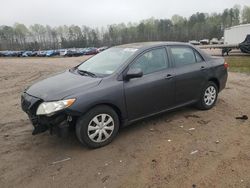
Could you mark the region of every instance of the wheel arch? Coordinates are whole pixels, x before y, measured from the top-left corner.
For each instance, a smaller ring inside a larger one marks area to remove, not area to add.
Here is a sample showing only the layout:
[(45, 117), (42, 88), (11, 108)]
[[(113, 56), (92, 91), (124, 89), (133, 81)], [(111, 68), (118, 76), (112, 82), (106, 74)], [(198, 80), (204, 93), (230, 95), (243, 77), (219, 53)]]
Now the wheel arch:
[(122, 119), (123, 119), (122, 113), (119, 107), (116, 105), (112, 103), (107, 102), (103, 102), (101, 103), (95, 104), (89, 107), (86, 111), (87, 112), (92, 109), (98, 106), (107, 106), (111, 108), (117, 113), (119, 120), (120, 124), (122, 123)]
[(208, 81), (214, 82), (216, 85), (218, 89), (219, 92), (220, 90), (220, 83), (218, 79), (214, 77), (212, 79), (211, 77)]

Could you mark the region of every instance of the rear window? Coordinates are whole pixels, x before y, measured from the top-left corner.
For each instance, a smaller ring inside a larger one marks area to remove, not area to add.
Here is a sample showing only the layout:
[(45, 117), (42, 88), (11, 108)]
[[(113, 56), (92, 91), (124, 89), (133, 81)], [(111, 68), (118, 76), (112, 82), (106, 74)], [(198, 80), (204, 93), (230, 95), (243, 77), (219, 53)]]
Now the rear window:
[(170, 47), (170, 51), (174, 60), (175, 66), (179, 67), (182, 66), (188, 65), (191, 64), (196, 63), (196, 58), (194, 52), (191, 48), (187, 47), (181, 47), (177, 46), (179, 47)]
[(183, 46), (171, 46), (170, 48), (170, 52), (173, 58), (175, 66), (178, 67), (187, 65), (196, 63), (203, 62), (204, 60), (200, 54), (195, 50), (189, 47)]

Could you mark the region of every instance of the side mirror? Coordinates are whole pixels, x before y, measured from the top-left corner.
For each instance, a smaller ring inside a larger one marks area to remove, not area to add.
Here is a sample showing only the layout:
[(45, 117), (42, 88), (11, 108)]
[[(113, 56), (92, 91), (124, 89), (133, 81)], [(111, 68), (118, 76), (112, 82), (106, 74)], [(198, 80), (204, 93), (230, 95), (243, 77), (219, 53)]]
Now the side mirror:
[(143, 76), (143, 73), (141, 69), (139, 68), (132, 68), (131, 70), (130, 68), (125, 76), (125, 80), (129, 80), (133, 78), (138, 78)]

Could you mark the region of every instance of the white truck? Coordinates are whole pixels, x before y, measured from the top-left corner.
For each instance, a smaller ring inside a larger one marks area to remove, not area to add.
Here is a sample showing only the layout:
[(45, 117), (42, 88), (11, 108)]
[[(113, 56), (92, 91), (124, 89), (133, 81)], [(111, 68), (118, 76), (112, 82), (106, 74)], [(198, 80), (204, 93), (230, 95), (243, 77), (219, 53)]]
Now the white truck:
[(249, 36), (250, 34), (250, 24), (243, 24), (245, 25), (232, 26), (234, 27), (226, 28), (224, 31), (224, 44), (231, 45), (236, 45), (243, 42), (248, 34)]
[(232, 26), (234, 27), (226, 28), (224, 31), (224, 44), (218, 44), (206, 45), (198, 46), (202, 49), (206, 49), (210, 48), (211, 49), (221, 49), (222, 51), (222, 57), (224, 54), (228, 54), (233, 49), (240, 49), (242, 53), (249, 53), (250, 55), (250, 24), (243, 24), (245, 25)]

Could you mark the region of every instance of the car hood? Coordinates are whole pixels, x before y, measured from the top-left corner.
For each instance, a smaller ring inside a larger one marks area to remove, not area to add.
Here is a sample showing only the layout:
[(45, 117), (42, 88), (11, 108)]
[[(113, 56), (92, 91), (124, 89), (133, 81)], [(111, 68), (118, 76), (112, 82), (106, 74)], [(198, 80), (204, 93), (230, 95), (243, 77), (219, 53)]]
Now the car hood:
[(82, 93), (87, 90), (98, 85), (101, 81), (103, 79), (99, 78), (96, 78), (85, 76), (80, 75), (73, 73), (68, 70), (68, 71), (63, 72), (38, 82), (30, 86), (26, 91), (28, 94), (41, 99), (45, 101), (51, 101), (60, 100), (68, 96), (78, 93)]

